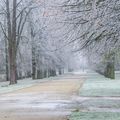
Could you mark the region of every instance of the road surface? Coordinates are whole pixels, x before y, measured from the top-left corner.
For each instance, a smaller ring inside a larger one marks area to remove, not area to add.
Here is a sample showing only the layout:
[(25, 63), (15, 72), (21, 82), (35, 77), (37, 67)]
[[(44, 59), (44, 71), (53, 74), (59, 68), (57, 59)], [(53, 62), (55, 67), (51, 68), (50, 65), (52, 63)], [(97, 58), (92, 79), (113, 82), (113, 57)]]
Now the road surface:
[(67, 120), (67, 116), (70, 115), (71, 111), (75, 108), (71, 106), (73, 105), (71, 104), (75, 104), (75, 98), (78, 94), (80, 89), (83, 84), (84, 78), (83, 79), (80, 75), (68, 74), (70, 75), (65, 75), (58, 78), (60, 79), (45, 82), (41, 83), (39, 83), (30, 87), (25, 88), (20, 90), (17, 90), (13, 92), (1, 95), (0, 98), (0, 120)]

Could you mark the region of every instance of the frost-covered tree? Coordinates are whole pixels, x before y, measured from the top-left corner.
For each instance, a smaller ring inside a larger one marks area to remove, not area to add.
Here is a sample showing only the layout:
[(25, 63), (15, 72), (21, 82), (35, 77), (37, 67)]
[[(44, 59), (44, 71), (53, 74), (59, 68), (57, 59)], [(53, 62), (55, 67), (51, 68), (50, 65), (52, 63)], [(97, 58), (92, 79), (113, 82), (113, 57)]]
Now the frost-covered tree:
[(0, 65), (0, 69), (6, 70), (6, 80), (10, 80), (10, 84), (15, 84), (17, 83), (17, 79), (20, 79), (26, 77), (31, 77), (31, 75), (33, 79), (37, 79), (51, 76), (55, 76), (57, 74), (61, 74), (65, 71), (63, 70), (69, 69), (70, 71), (74, 68), (75, 64), (75, 56), (73, 53), (74, 48), (78, 47), (77, 42), (73, 44), (71, 44), (72, 42), (68, 40), (76, 37), (76, 32), (70, 36), (69, 35), (70, 31), (68, 29), (72, 27), (68, 25), (67, 28), (63, 22), (61, 22), (64, 18), (63, 9), (57, 6), (63, 1), (39, 1), (29, 0), (31, 1), (25, 0), (1, 0), (0, 7), (0, 45), (3, 53), (0, 57), (0, 63), (2, 66)]
[(93, 50), (93, 56), (97, 55), (96, 59), (92, 60), (95, 61), (96, 60), (99, 64), (101, 61), (98, 62), (97, 56), (99, 58), (102, 58), (102, 61), (104, 61), (106, 65), (106, 67), (104, 71), (105, 76), (112, 78), (114, 78), (114, 67), (115, 59), (114, 57), (116, 52), (117, 54), (119, 47), (119, 31), (120, 27), (119, 20), (119, 13), (120, 9), (119, 7), (120, 1), (118, 0), (74, 0), (69, 0), (65, 2), (64, 3), (62, 7), (63, 7), (63, 12), (64, 12), (66, 16), (65, 23), (70, 25), (72, 29), (74, 29), (73, 33), (75, 32), (76, 34), (74, 38), (69, 40), (72, 42), (76, 42), (80, 45), (76, 47), (75, 51), (79, 51), (83, 49), (86, 49), (87, 52), (89, 48), (91, 55)]
[(29, 14), (35, 7), (33, 1), (28, 1), (16, 0), (8, 1), (10, 0), (6, 0), (1, 2), (1, 18), (5, 18), (0, 23), (2, 31), (5, 37), (6, 42), (8, 49), (6, 53), (7, 54), (8, 52), (8, 58), (7, 58), (9, 69), (7, 75), (10, 81), (10, 84), (14, 84), (17, 83), (16, 72), (17, 74), (17, 55), (19, 47), (20, 42), (23, 38), (22, 34), (24, 29), (27, 18)]

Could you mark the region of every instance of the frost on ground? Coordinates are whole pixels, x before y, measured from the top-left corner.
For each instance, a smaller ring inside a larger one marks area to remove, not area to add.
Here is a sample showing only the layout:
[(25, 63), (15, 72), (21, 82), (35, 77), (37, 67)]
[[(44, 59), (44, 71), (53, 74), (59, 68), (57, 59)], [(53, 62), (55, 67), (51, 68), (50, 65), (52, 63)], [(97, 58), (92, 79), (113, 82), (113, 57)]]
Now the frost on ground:
[(74, 113), (71, 115), (71, 119), (69, 120), (120, 120), (120, 113), (116, 113), (108, 112), (110, 113), (106, 112), (77, 112), (79, 113)]
[(106, 78), (103, 76), (96, 73), (88, 73), (87, 78), (88, 78), (83, 86), (83, 87), (80, 93), (80, 96), (120, 96), (120, 74), (118, 71), (116, 74), (116, 79), (114, 80)]
[(58, 80), (59, 78), (59, 76), (55, 77), (53, 77), (42, 79), (32, 80), (31, 78), (27, 78), (22, 80), (18, 80), (18, 83), (15, 85), (9, 85), (9, 81), (5, 82), (0, 82), (0, 94), (6, 93), (21, 89), (35, 85), (39, 83), (40, 83), (53, 80)]
[(116, 79), (114, 80), (109, 79), (104, 77), (105, 76), (99, 75), (100, 74), (93, 72), (91, 72), (87, 74), (87, 79), (84, 84), (81, 90), (79, 95), (80, 97), (76, 99), (76, 100), (78, 104), (76, 107), (77, 112), (73, 112), (70, 118), (70, 120), (119, 120), (120, 116), (120, 80), (120, 72), (116, 72)]
[(19, 80), (17, 85), (9, 85), (9, 81), (7, 82), (1, 82), (0, 85), (0, 93), (6, 93), (11, 92), (15, 90), (25, 88), (23, 87), (28, 87), (32, 85), (37, 83), (39, 81), (34, 80), (36, 81), (34, 81), (30, 79), (26, 79), (22, 80)]
[(83, 81), (80, 75), (73, 75), (75, 74), (67, 75), (69, 74), (55, 78), (51, 80), (48, 80), (44, 82), (39, 82), (39, 79), (37, 82), (37, 80), (28, 85), (28, 82), (24, 83), (24, 79), (23, 81), (18, 81), (21, 82), (17, 85), (23, 86), (23, 82), (24, 84), (24, 88), (21, 89), (21, 87), (17, 87), (17, 90), (15, 90), (14, 86), (9, 86), (13, 89), (14, 87), (14, 91), (11, 92), (6, 94), (1, 94), (0, 105), (0, 120), (67, 120), (67, 114), (68, 116), (71, 112), (72, 106), (69, 110), (67, 106), (70, 106), (77, 101), (73, 100), (73, 96), (77, 96), (79, 92), (79, 90), (83, 83)]

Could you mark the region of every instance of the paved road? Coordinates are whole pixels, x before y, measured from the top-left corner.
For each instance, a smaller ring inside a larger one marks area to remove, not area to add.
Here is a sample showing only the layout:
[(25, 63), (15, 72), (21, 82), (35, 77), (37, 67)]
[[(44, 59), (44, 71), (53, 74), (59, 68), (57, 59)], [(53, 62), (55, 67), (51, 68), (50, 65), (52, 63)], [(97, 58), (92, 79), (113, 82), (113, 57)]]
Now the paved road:
[(31, 87), (30, 87), (15, 91), (11, 93), (5, 94), (0, 96), (0, 120), (67, 120), (67, 117), (71, 112), (74, 108), (73, 106), (72, 108), (72, 104), (75, 104), (75, 99), (79, 92), (81, 86), (82, 86), (84, 80), (85, 79), (80, 76), (82, 75), (76, 75), (70, 74), (72, 75), (65, 75), (60, 77), (59, 79), (42, 83), (40, 83)]

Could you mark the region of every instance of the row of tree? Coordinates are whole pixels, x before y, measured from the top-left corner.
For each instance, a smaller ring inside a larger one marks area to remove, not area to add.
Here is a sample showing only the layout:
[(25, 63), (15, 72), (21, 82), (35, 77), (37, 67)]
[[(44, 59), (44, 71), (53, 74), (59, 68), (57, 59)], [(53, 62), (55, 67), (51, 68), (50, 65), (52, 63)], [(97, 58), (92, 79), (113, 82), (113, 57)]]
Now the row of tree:
[(114, 79), (115, 77), (115, 70), (119, 68), (119, 54), (120, 52), (119, 47), (120, 43), (119, 39), (120, 23), (119, 25), (120, 1), (118, 0), (69, 0), (55, 1), (49, 2), (51, 1), (19, 0), (1, 0), (0, 7), (0, 35), (1, 33), (0, 42), (0, 49), (1, 53), (0, 62), (0, 69), (6, 72), (6, 80), (10, 80), (10, 84), (16, 84), (18, 79), (25, 77), (32, 77), (34, 79), (47, 77), (51, 76), (55, 76), (57, 73), (62, 74), (65, 68), (68, 68), (70, 71), (76, 66), (74, 53), (81, 51), (85, 54), (89, 64), (91, 68), (104, 75), (107, 77)]
[(61, 74), (64, 72), (64, 68), (68, 66), (70, 56), (72, 57), (70, 50), (62, 48), (63, 49), (60, 49), (63, 45), (65, 41), (63, 42), (60, 40), (51, 36), (50, 32), (54, 31), (49, 29), (53, 28), (49, 26), (51, 26), (50, 21), (53, 21), (53, 16), (52, 16), (48, 14), (55, 13), (47, 8), (51, 9), (50, 6), (49, 2), (38, 1), (30, 0), (1, 0), (0, 7), (0, 35), (1, 33), (0, 42), (1, 52), (2, 54), (0, 59), (1, 63), (0, 61), (1, 70), (6, 71), (6, 80), (10, 81), (10, 84), (16, 84), (18, 79), (20, 79), (26, 77), (31, 77), (34, 79), (39, 79), (51, 76), (55, 76), (57, 74)]
[(91, 68), (104, 75), (109, 78), (115, 79), (115, 70), (117, 69), (118, 71), (118, 67), (116, 68), (116, 64), (119, 65), (118, 62), (120, 50), (120, 16), (120, 1), (118, 0), (68, 0), (64, 2), (63, 2), (62, 6), (63, 10), (63, 13), (67, 14), (65, 20), (63, 21), (67, 24), (69, 24), (74, 31), (70, 30), (72, 33), (76, 33), (75, 37), (69, 40), (72, 42), (77, 42), (78, 44), (74, 51), (79, 51), (83, 50), (89, 62)]

